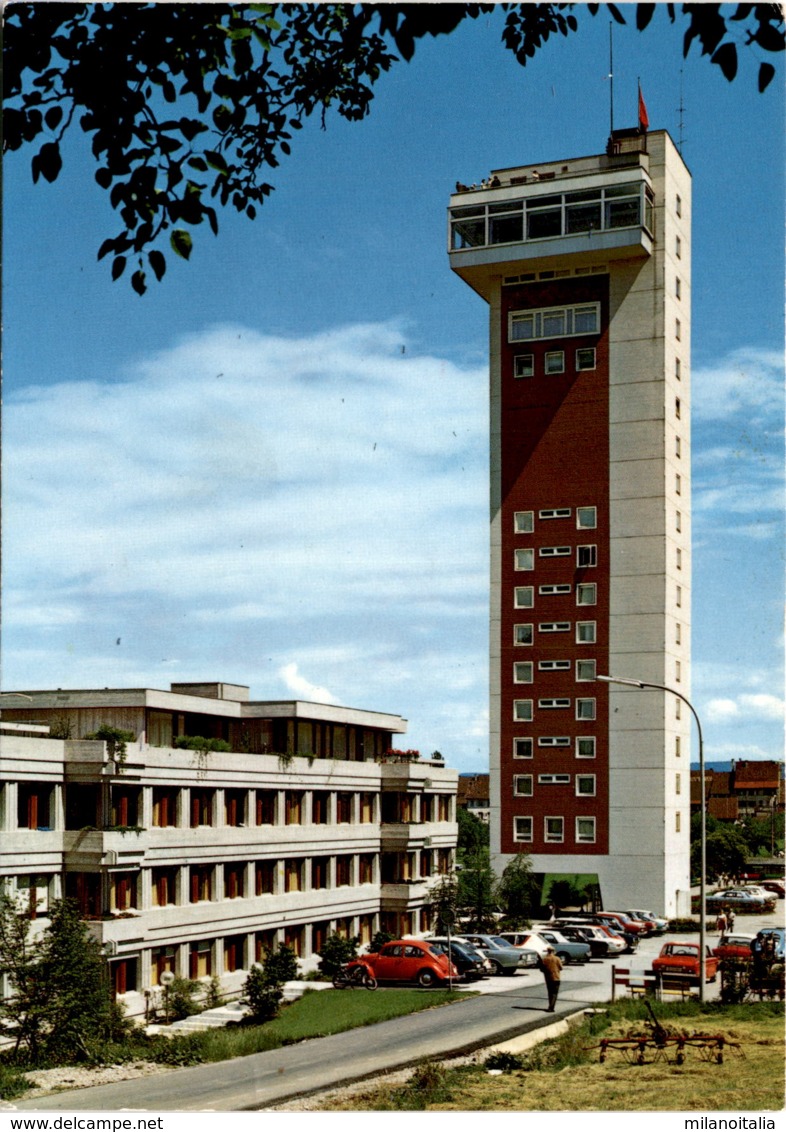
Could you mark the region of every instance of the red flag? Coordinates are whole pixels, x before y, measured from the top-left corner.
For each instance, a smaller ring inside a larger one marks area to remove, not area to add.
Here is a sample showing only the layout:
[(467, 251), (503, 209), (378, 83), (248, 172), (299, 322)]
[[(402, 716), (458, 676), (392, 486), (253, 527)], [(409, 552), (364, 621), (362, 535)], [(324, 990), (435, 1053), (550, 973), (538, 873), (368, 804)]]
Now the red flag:
[(649, 126), (649, 120), (646, 107), (641, 90), (640, 84), (638, 90), (638, 107), (639, 127), (641, 131), (646, 132)]

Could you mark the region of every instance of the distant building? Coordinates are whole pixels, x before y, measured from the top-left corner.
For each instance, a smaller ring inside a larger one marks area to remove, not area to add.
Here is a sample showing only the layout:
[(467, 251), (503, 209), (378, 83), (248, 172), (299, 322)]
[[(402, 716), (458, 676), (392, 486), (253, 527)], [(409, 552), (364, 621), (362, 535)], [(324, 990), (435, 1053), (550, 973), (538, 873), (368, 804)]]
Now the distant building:
[(490, 811), (489, 774), (461, 774), (458, 779), (457, 802), (457, 807), (465, 809), (484, 822), (488, 824)]
[[(241, 985), (248, 967), (285, 942), (310, 966), (330, 932), (369, 940), (378, 928), (400, 935), (427, 931), (431, 925), (430, 889), (454, 866), (457, 831), (455, 807), (457, 772), (393, 748), (393, 737), (406, 731), (407, 721), (396, 715), (299, 701), (252, 702), (243, 685), (173, 684), (170, 690), (128, 689), (32, 691), (15, 708), (11, 693), (4, 696), (0, 740), (0, 881), (42, 923), (52, 899), (73, 896), (108, 958), (114, 989), (134, 1015), (144, 1010), (144, 992), (156, 989), (165, 970), (203, 980), (216, 974), (230, 990)], [(105, 743), (83, 738), (105, 724), (134, 733), (124, 761), (110, 760)], [(175, 746), (179, 736), (225, 739), (231, 751), (204, 753)], [(62, 738), (40, 733), (48, 727)]]
[(673, 917), (690, 912), (689, 837), (690, 713), (674, 695), (595, 682), (599, 674), (651, 681), (690, 694), (691, 495), (690, 448), (691, 176), (666, 131), (614, 130), (605, 153), (501, 168), (477, 188), (459, 185), (448, 206), (450, 268), (489, 305), (491, 488), (490, 740), (491, 854), (497, 872), (518, 852), (526, 852), (543, 878), (589, 875), (606, 907), (627, 907), (633, 901)]
[[(732, 763), (731, 771), (719, 771), (708, 767), (705, 772), (705, 791), (707, 814), (719, 820), (733, 822), (749, 816), (766, 817), (783, 810), (784, 781), (782, 764), (772, 760), (747, 761), (741, 760)], [(691, 771), (691, 811), (699, 812), (701, 803), (700, 775), (699, 771)]]

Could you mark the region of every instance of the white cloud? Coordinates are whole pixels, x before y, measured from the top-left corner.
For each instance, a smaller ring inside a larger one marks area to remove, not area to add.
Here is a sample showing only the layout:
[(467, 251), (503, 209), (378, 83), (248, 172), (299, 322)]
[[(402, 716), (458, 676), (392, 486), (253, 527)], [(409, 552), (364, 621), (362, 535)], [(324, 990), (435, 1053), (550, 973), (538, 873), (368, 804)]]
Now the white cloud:
[(708, 700), (703, 709), (703, 713), (708, 722), (721, 723), (740, 720), (761, 720), (765, 721), (782, 720), (784, 716), (784, 702), (776, 696), (769, 694), (742, 694), (735, 698), (716, 698)]
[(732, 418), (743, 419), (752, 425), (765, 418), (782, 420), (784, 399), (783, 394), (783, 354), (754, 347), (743, 347), (712, 364), (695, 366), (692, 375), (692, 393), (693, 413), (697, 421), (717, 421)]
[(733, 699), (712, 699), (706, 705), (704, 711), (706, 719), (710, 722), (725, 722), (738, 717), (740, 713), (738, 704)]
[(336, 697), (325, 688), (312, 683), (299, 674), (297, 663), (293, 662), (285, 665), (279, 670), (279, 674), (289, 690), (307, 701), (332, 704), (338, 702)]

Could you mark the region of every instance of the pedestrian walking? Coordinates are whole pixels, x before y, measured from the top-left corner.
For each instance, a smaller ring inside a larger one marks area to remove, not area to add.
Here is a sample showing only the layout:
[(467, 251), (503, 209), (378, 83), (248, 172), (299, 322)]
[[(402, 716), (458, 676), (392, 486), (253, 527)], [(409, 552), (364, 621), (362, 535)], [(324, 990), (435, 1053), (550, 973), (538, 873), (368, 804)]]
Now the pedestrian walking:
[(725, 912), (721, 911), (718, 916), (716, 922), (716, 929), (721, 937), (723, 936), (727, 928), (727, 918)]
[(549, 946), (541, 957), (539, 965), (544, 975), (548, 997), (548, 1012), (554, 1012), (560, 987), (562, 963), (558, 956), (554, 953), (554, 949)]

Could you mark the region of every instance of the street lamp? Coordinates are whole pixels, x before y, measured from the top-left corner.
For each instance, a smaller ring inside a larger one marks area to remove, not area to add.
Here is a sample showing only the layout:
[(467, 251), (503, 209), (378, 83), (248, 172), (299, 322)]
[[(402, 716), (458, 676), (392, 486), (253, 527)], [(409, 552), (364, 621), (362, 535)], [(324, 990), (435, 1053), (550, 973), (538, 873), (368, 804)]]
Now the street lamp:
[(694, 707), (685, 695), (673, 688), (661, 684), (629, 678), (623, 678), (606, 675), (597, 675), (596, 679), (601, 682), (619, 684), (644, 689), (654, 689), (671, 693), (687, 705), (696, 721), (699, 743), (700, 789), (701, 804), (700, 851), (700, 936), (699, 999), (702, 1005), (705, 1001), (706, 916), (706, 814), (705, 773), (702, 730), (699, 717)]

